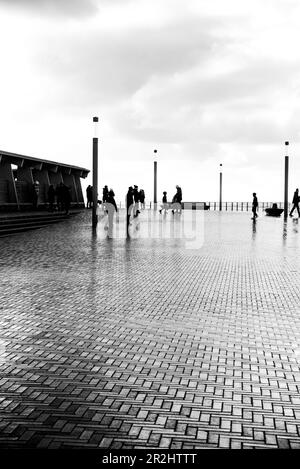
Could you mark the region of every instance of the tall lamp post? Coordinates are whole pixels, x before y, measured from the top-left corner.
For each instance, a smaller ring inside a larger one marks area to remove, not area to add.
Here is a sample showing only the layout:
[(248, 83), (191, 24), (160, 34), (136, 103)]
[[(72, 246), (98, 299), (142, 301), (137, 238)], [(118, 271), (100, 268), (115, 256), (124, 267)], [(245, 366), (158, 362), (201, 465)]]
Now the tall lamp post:
[[(153, 198), (154, 204), (154, 208), (156, 207), (157, 201), (157, 162), (155, 159), (154, 164), (154, 200)], [(154, 152), (155, 158), (156, 156), (157, 150), (155, 148)]]
[(220, 168), (219, 183), (219, 211), (222, 211), (222, 164), (220, 164)]
[[(285, 160), (285, 169), (284, 188), (284, 218), (287, 219), (288, 215), (288, 183), (289, 163), (289, 157), (286, 153)], [(286, 148), (289, 144), (289, 143), (287, 140), (285, 143)]]
[(93, 196), (92, 219), (92, 228), (96, 228), (98, 220), (97, 214), (98, 198), (98, 121), (99, 121), (98, 117), (93, 117), (94, 128), (93, 145)]

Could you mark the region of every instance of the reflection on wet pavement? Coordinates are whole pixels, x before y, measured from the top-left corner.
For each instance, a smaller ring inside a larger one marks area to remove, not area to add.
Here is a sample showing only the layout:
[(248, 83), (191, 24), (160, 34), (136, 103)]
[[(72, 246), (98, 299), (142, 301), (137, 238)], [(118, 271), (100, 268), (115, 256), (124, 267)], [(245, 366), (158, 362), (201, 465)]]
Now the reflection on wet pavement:
[(1, 291), (0, 298), (0, 447), (53, 448), (199, 448), (300, 447), (299, 428), (300, 408), (299, 385), (300, 348), (299, 237), (298, 220), (260, 216), (254, 224), (249, 213), (184, 211), (181, 216), (144, 211), (130, 226), (130, 237), (126, 238), (125, 215), (121, 210), (119, 222), (114, 224), (113, 239), (107, 239), (106, 218), (100, 219), (96, 233), (91, 228), (91, 213), (87, 211), (63, 224), (0, 240)]

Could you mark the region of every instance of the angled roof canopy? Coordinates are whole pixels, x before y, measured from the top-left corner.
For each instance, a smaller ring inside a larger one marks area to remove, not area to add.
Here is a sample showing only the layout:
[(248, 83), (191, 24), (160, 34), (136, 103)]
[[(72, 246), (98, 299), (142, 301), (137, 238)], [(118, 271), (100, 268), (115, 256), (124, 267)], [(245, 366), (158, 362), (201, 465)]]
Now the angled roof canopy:
[(63, 163), (47, 160), (19, 154), (15, 153), (8, 152), (0, 150), (0, 163), (5, 162), (16, 165), (19, 167), (23, 167), (25, 166), (35, 168), (39, 170), (44, 169), (54, 172), (61, 171), (69, 174), (74, 173), (80, 173), (80, 177), (86, 178), (90, 170), (80, 167)]

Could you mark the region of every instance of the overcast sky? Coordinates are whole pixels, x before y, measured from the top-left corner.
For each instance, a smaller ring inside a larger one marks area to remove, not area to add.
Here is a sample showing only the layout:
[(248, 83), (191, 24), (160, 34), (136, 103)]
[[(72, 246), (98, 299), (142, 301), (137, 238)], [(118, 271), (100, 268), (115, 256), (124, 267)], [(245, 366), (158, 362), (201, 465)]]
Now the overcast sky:
[(290, 140), (290, 195), (300, 183), (300, 107), (299, 103), (300, 81), (300, 0), (0, 0), (0, 57), (1, 61), (0, 90), (0, 149), (92, 168), (92, 116), (99, 116), (99, 184), (113, 186), (119, 200), (123, 200), (128, 185), (137, 184), (144, 187), (148, 200), (153, 197), (153, 150), (157, 149), (159, 198), (163, 189), (172, 197), (177, 183), (182, 186), (184, 200), (208, 201), (218, 199), (218, 181), (219, 163), (223, 164), (224, 200), (251, 200), (251, 193), (256, 190), (260, 200), (273, 201), (283, 199), (284, 141)]

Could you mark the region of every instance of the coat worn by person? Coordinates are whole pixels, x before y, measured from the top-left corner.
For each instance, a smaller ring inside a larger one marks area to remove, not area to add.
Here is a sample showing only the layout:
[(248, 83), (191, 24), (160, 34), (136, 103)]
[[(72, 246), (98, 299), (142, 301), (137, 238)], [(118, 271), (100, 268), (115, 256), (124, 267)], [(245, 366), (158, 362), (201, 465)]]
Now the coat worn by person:
[(132, 190), (128, 190), (128, 192), (126, 196), (126, 204), (127, 210), (133, 205), (134, 201), (133, 194), (133, 190), (131, 189)]
[(116, 212), (118, 211), (117, 204), (116, 204), (114, 196), (112, 194), (108, 194), (106, 202), (107, 204), (111, 204), (112, 205), (107, 205), (107, 207), (108, 209), (112, 207), (114, 207), (114, 208)]
[(295, 205), (297, 205), (298, 204), (300, 200), (299, 196), (299, 192), (297, 191), (295, 191), (294, 194), (292, 203)]
[(135, 187), (133, 191), (134, 202), (136, 203), (139, 202), (140, 195), (137, 187)]

